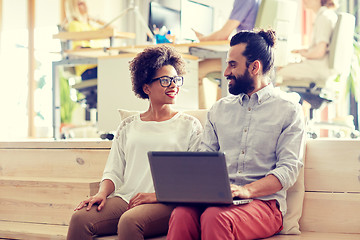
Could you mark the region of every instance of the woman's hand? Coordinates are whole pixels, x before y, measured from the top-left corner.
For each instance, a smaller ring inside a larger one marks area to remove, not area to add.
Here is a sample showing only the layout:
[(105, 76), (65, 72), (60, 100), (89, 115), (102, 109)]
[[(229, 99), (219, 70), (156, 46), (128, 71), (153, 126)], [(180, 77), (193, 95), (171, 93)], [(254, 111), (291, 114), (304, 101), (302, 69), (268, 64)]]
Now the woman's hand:
[(327, 51), (327, 43), (325, 42), (320, 42), (308, 49), (305, 49), (293, 50), (292, 53), (297, 53), (301, 55), (303, 57), (309, 59), (320, 59), (324, 57), (326, 55)]
[(106, 194), (102, 193), (103, 192), (98, 192), (97, 194), (81, 202), (80, 203), (74, 210), (75, 211), (82, 209), (83, 207), (87, 207), (86, 210), (89, 211), (93, 205), (94, 203), (98, 204), (97, 210), (100, 211), (104, 206), (106, 202), (107, 197)]
[(246, 199), (250, 198), (250, 193), (248, 189), (242, 186), (234, 185), (236, 184), (231, 184), (230, 187), (231, 187), (232, 197), (235, 198), (233, 197), (238, 197), (242, 199)]
[(302, 49), (295, 49), (290, 52), (294, 54), (299, 54), (301, 50), (302, 51), (304, 50)]
[(131, 199), (129, 203), (128, 208), (129, 209), (142, 204), (152, 203), (156, 203), (157, 201), (155, 193), (138, 193)]

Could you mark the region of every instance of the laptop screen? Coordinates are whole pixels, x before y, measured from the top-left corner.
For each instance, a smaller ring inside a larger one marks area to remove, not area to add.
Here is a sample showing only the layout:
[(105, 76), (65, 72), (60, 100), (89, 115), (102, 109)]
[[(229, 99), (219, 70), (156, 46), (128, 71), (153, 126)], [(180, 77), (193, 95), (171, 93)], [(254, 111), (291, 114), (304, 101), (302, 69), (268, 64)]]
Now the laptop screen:
[(149, 152), (148, 156), (156, 195), (159, 202), (201, 203), (226, 204), (232, 203), (232, 197), (224, 153), (220, 152)]

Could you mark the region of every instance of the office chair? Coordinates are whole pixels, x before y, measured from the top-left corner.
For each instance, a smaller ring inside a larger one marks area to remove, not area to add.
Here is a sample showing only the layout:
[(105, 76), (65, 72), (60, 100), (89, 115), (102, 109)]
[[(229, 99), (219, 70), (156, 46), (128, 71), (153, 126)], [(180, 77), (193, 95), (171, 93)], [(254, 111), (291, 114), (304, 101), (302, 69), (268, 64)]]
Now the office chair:
[(275, 58), (274, 63), (275, 66), (281, 66), (286, 64), (288, 59), (289, 52), (289, 40), (291, 36), (295, 25), (295, 21), (298, 9), (298, 4), (296, 1), (282, 0), (263, 0), (260, 4), (255, 23), (254, 28), (257, 29), (267, 29), (270, 27), (275, 30), (277, 39), (276, 42), (276, 47), (274, 50), (274, 54)]
[(351, 132), (350, 137), (355, 138), (359, 136), (359, 132), (355, 130), (354, 125), (336, 123), (332, 122), (318, 122), (314, 120), (314, 111), (320, 110), (326, 105), (335, 101), (337, 97), (335, 86), (335, 79), (339, 79), (340, 83), (345, 81), (350, 71), (351, 60), (353, 53), (353, 43), (355, 24), (355, 18), (353, 15), (346, 13), (339, 13), (338, 18), (329, 47), (329, 67), (334, 70), (335, 74), (325, 79), (319, 79), (315, 82), (311, 79), (294, 80), (290, 79), (286, 79), (281, 83), (281, 87), (285, 87), (286, 90), (290, 92), (295, 92), (299, 94), (302, 100), (304, 100), (311, 105), (310, 112), (309, 129), (308, 133), (312, 139), (318, 137), (314, 129), (327, 129), (335, 131), (335, 137), (341, 137), (343, 132)]
[(85, 96), (84, 99), (77, 100), (80, 102), (85, 102), (86, 105), (88, 109), (96, 109), (97, 107), (97, 79), (90, 79), (84, 81), (84, 80), (79, 83), (73, 85), (72, 87), (77, 90)]

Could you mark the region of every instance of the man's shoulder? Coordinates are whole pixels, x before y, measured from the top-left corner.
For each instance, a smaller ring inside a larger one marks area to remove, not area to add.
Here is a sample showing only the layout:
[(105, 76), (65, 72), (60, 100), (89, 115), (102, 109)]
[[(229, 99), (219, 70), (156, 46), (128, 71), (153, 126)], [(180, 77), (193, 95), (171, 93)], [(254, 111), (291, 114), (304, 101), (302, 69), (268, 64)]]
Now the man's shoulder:
[(217, 101), (215, 102), (211, 108), (211, 109), (215, 109), (220, 108), (231, 105), (232, 104), (237, 103), (239, 100), (239, 96), (234, 96), (236, 95), (228, 94), (230, 95), (221, 98)]
[(280, 101), (285, 102), (283, 103), (288, 103), (292, 105), (299, 105), (301, 98), (298, 93), (292, 92), (286, 92), (281, 90), (277, 88), (275, 88), (274, 91), (274, 97), (278, 99)]
[(219, 99), (216, 103), (221, 104), (232, 103), (239, 100), (239, 96), (238, 95), (234, 95), (230, 94), (226, 96)]

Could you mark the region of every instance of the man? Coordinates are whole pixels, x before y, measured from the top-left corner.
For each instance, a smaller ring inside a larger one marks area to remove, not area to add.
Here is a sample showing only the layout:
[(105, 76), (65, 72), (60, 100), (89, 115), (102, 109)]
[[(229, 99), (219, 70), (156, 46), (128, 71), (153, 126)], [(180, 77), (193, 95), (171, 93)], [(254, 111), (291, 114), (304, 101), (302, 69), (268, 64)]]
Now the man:
[(257, 14), (261, 0), (235, 0), (234, 2), (232, 11), (229, 18), (222, 28), (206, 36), (194, 30), (197, 37), (200, 41), (212, 41), (227, 40), (233, 31), (233, 30), (237, 29), (237, 31), (246, 30), (252, 30), (254, 27)]
[(170, 221), (168, 239), (223, 239), (254, 239), (270, 237), (282, 230), (282, 217), (286, 212), (286, 190), (293, 185), (303, 164), (301, 159), (304, 140), (304, 124), (303, 115), (300, 104), (287, 98), (287, 94), (275, 89), (269, 80), (268, 75), (273, 66), (273, 48), (275, 41), (275, 35), (273, 31), (261, 31), (257, 32), (249, 31), (241, 31), (232, 37), (227, 58), (227, 67), (224, 74), (229, 81), (229, 92), (232, 94), (216, 102), (209, 112), (200, 149), (202, 151), (222, 151), (226, 153), (226, 158), (233, 197), (254, 199), (251, 203), (240, 205), (205, 207), (178, 207), (173, 211)]

